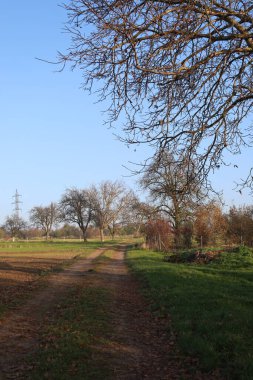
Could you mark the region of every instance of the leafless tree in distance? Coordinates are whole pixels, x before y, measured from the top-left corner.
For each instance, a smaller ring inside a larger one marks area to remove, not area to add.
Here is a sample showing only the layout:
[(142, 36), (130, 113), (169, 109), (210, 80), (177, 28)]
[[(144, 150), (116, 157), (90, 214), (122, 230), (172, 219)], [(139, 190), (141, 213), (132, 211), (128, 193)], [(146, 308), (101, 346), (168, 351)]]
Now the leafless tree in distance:
[(155, 215), (157, 215), (157, 211), (155, 206), (154, 205), (147, 202), (142, 201), (135, 195), (131, 200), (125, 212), (124, 213), (124, 221), (125, 225), (129, 225), (133, 227), (134, 233), (135, 236), (139, 236), (140, 234), (144, 232), (144, 227), (149, 220)]
[(48, 206), (44, 207), (43, 206), (39, 206), (33, 207), (30, 211), (30, 220), (35, 227), (40, 228), (44, 231), (46, 238), (47, 241), (51, 232), (53, 227), (56, 223), (60, 221), (60, 215), (58, 207), (56, 203), (50, 202), (52, 203)]
[[(185, 169), (183, 166), (178, 167), (174, 156), (167, 151), (163, 151), (163, 154), (157, 155), (146, 169), (140, 181), (142, 188), (148, 189), (152, 200), (156, 206), (157, 212), (162, 212), (167, 215), (174, 229), (175, 243), (176, 248), (180, 245), (182, 224), (189, 219), (196, 205), (203, 201), (203, 198), (206, 198), (206, 192), (203, 192), (201, 185), (196, 174), (194, 164), (189, 167), (189, 163)], [(191, 180), (187, 179), (190, 174), (191, 176)]]
[(114, 231), (115, 225), (123, 218), (122, 214), (126, 209), (129, 205), (131, 196), (131, 191), (127, 190), (125, 185), (118, 181), (111, 181), (107, 180), (109, 181), (104, 181), (97, 185), (93, 185), (90, 189), (92, 196), (92, 201), (94, 212), (94, 221), (100, 232), (101, 241), (104, 241), (104, 231), (107, 227), (111, 232), (112, 236), (114, 235)]
[(86, 235), (87, 229), (91, 221), (93, 213), (93, 206), (91, 200), (91, 196), (88, 190), (82, 189), (73, 188), (71, 189), (67, 189), (62, 196), (60, 203), (59, 203), (62, 215), (62, 219), (68, 222), (72, 223), (77, 224), (81, 231), (84, 242), (87, 240)]
[(25, 235), (25, 230), (27, 227), (27, 223), (20, 217), (14, 214), (14, 215), (6, 217), (5, 223), (4, 223), (3, 227), (5, 231), (9, 234), (10, 234), (13, 239), (18, 238), (23, 238)]

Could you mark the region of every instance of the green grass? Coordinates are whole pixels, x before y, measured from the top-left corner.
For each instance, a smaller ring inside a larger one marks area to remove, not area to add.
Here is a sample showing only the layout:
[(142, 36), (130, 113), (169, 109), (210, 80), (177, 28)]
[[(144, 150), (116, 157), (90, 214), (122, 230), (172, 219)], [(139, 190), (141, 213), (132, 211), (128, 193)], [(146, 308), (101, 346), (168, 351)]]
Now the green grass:
[(109, 365), (101, 349), (106, 338), (105, 337), (108, 332), (109, 320), (109, 315), (107, 309), (107, 305), (111, 298), (105, 289), (84, 287), (80, 289), (73, 289), (64, 302), (60, 303), (54, 313), (53, 319), (47, 326), (42, 337), (42, 346), (39, 353), (35, 356), (31, 358), (31, 362), (36, 364), (34, 370), (27, 375), (27, 378), (32, 380), (47, 379), (78, 379), (82, 380), (95, 379), (99, 380), (111, 378)]
[(238, 271), (238, 269), (244, 269), (249, 268), (251, 273), (251, 271), (253, 266), (253, 254), (252, 249), (248, 248), (249, 247), (240, 246), (232, 252), (228, 253), (221, 253), (217, 258), (214, 263), (215, 264), (219, 264), (219, 268), (223, 267), (226, 269), (234, 269), (234, 270)]
[(106, 247), (111, 245), (137, 242), (140, 240), (136, 239), (126, 238), (122, 237), (115, 240), (108, 239), (102, 243), (98, 240), (90, 240), (86, 242), (75, 240), (68, 240), (30, 241), (14, 241), (16, 242), (8, 241), (0, 241), (0, 257), (6, 253), (33, 253), (37, 254), (50, 252), (57, 253), (57, 252), (61, 253), (65, 251), (72, 252), (83, 252), (83, 250), (92, 250), (96, 249), (100, 247)]
[(209, 265), (183, 264), (174, 264), (163, 261), (163, 256), (157, 253), (140, 250), (128, 251), (128, 261), (133, 270), (144, 280), (144, 291), (151, 300), (152, 309), (156, 312), (162, 314), (171, 314), (173, 327), (177, 334), (179, 344), (183, 352), (199, 358), (202, 369), (208, 371), (219, 367), (223, 374), (230, 379), (253, 379), (253, 329), (252, 325), (253, 309), (253, 265), (251, 252), (223, 253), (216, 261)]
[(80, 252), (84, 249), (95, 249), (101, 245), (99, 241), (93, 241), (85, 243), (81, 241), (22, 241), (18, 242), (0, 242), (0, 253), (26, 253), (26, 252), (30, 253), (53, 252), (76, 251), (80, 251)]

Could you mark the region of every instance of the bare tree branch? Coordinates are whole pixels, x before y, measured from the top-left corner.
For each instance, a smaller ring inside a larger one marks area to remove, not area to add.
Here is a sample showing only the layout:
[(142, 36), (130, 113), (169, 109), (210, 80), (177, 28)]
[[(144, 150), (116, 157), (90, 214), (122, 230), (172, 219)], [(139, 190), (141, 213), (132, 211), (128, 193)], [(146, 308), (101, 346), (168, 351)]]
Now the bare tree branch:
[(126, 118), (121, 139), (130, 144), (147, 143), (153, 146), (155, 150), (167, 148), (186, 160), (198, 160), (200, 169), (204, 175), (222, 165), (225, 150), (237, 155), (244, 146), (252, 144), (252, 128), (246, 130), (242, 122), (253, 109), (253, 7), (251, 1), (241, 0), (199, 0), (187, 1), (165, 0), (161, 1), (135, 0), (124, 1), (120, 0), (73, 0), (64, 5), (68, 15), (67, 32), (71, 34), (72, 42), (67, 53), (59, 55), (59, 62), (65, 65), (68, 61), (73, 69), (79, 67), (82, 71), (84, 80), (83, 87), (92, 90), (95, 81), (101, 84), (98, 94), (101, 101), (108, 97), (111, 101), (108, 111), (108, 123), (114, 123), (123, 112)]

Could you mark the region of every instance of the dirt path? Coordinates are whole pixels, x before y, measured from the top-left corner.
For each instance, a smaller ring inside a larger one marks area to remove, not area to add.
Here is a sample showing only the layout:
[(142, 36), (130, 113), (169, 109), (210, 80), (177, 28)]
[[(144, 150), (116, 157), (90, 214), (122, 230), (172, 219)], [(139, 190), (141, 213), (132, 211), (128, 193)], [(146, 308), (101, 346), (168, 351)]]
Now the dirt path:
[(185, 364), (177, 352), (173, 333), (168, 337), (169, 320), (162, 320), (154, 317), (148, 310), (148, 305), (141, 295), (139, 289), (139, 285), (127, 269), (124, 258), (124, 247), (111, 251), (110, 259), (92, 261), (100, 256), (103, 251), (97, 250), (86, 259), (81, 259), (63, 272), (51, 275), (46, 288), (35, 294), (33, 298), (22, 307), (15, 311), (10, 313), (0, 322), (0, 368), (2, 368), (0, 379), (23, 379), (22, 373), (26, 370), (23, 363), (26, 356), (38, 348), (40, 327), (46, 316), (68, 289), (79, 284), (106, 288), (110, 291), (112, 301), (109, 306), (113, 333), (105, 340), (109, 343), (98, 349), (104, 353), (113, 371), (113, 379), (120, 380), (137, 380), (148, 379), (152, 380), (203, 379), (218, 379), (218, 377), (206, 376), (202, 377), (200, 373), (188, 375)]
[(9, 379), (17, 379), (22, 378), (22, 372), (27, 369), (24, 365), (24, 358), (32, 352), (38, 350), (40, 326), (46, 315), (50, 310), (66, 292), (70, 288), (77, 285), (83, 278), (83, 274), (92, 268), (92, 263), (94, 259), (101, 255), (102, 250), (96, 250), (86, 258), (79, 260), (62, 272), (50, 275), (46, 285), (43, 289), (35, 293), (33, 297), (27, 303), (13, 311), (6, 314), (4, 319), (0, 320), (0, 380)]
[(175, 339), (173, 333), (168, 340), (168, 321), (162, 320), (154, 317), (149, 310), (149, 306), (140, 293), (139, 284), (129, 272), (124, 259), (125, 253), (124, 248), (115, 251), (110, 262), (103, 263), (97, 267), (97, 274), (94, 278), (100, 286), (106, 285), (110, 289), (113, 296), (113, 302), (111, 306), (112, 322), (114, 332), (110, 339), (110, 344), (104, 348), (105, 352), (109, 355), (114, 371), (114, 379), (120, 380), (145, 379), (160, 380), (186, 379), (185, 372), (182, 361), (175, 349)]

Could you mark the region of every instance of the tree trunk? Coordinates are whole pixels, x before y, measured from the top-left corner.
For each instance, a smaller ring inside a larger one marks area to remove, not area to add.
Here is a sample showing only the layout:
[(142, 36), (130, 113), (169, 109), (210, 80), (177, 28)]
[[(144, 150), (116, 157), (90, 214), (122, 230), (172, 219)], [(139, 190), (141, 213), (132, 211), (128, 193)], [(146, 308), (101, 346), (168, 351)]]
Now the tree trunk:
[(82, 229), (82, 233), (83, 241), (86, 242), (87, 242), (86, 233), (86, 229)]
[(104, 233), (103, 228), (100, 228), (100, 236), (101, 242), (104, 242)]
[(114, 240), (115, 234), (115, 228), (113, 227), (108, 226), (108, 227), (112, 240)]
[(176, 218), (175, 222), (174, 233), (174, 241), (175, 247), (176, 249), (180, 248), (181, 242), (181, 223)]

